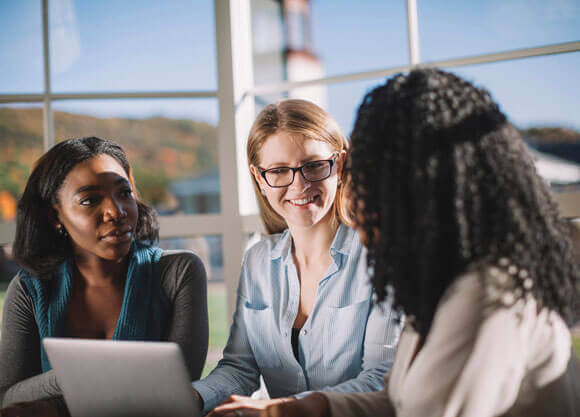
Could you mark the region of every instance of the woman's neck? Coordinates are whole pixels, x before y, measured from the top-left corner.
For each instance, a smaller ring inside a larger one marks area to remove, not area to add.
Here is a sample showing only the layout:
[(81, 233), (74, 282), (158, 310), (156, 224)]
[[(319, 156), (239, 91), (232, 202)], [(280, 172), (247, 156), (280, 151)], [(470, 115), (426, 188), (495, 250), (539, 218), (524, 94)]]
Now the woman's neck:
[(106, 260), (94, 257), (85, 257), (76, 255), (75, 258), (76, 270), (75, 272), (87, 287), (109, 286), (124, 282), (126, 277), (129, 261), (128, 257), (118, 260)]
[(330, 219), (310, 227), (290, 227), (290, 232), (293, 242), (292, 253), (295, 259), (299, 264), (308, 267), (312, 262), (317, 262), (330, 256), (329, 254), (332, 243), (338, 227), (338, 222)]

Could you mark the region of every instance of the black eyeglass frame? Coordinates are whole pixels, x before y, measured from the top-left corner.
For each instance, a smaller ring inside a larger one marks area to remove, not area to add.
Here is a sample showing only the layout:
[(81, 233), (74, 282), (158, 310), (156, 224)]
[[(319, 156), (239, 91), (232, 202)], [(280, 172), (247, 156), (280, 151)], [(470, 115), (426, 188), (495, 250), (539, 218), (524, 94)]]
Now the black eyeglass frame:
[[(328, 178), (332, 175), (332, 170), (336, 161), (338, 157), (338, 153), (334, 152), (332, 157), (329, 159), (318, 160), (310, 161), (298, 167), (290, 167), (284, 166), (276, 167), (268, 169), (264, 169), (257, 167), (260, 174), (265, 181), (268, 186), (272, 188), (282, 188), (289, 187), (294, 181), (296, 172), (299, 171), (302, 176), (306, 181), (311, 182), (319, 182), (324, 180)], [(328, 162), (330, 165), (329, 174), (322, 178), (315, 180), (311, 180), (307, 178), (304, 174), (303, 169), (307, 165), (321, 162)], [(287, 185), (277, 186), (271, 185), (266, 178), (266, 174), (271, 171), (278, 170), (281, 169), (288, 169), (292, 171), (292, 180)]]

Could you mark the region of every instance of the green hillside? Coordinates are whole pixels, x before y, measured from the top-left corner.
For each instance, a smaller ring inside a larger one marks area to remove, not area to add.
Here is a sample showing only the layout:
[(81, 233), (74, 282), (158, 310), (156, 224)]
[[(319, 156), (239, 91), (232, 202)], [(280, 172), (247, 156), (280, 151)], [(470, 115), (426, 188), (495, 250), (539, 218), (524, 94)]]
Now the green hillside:
[[(204, 122), (158, 117), (143, 119), (115, 118), (101, 118), (85, 115), (55, 112), (54, 116), (55, 136), (57, 141), (72, 137), (95, 136), (111, 139), (121, 144), (126, 150), (134, 170), (135, 180), (144, 200), (155, 205), (168, 205), (172, 196), (167, 195), (166, 186), (170, 182), (203, 172), (217, 166), (217, 134), (216, 127)], [(0, 155), (0, 190), (5, 190), (18, 199), (34, 162), (42, 153), (42, 111), (38, 109), (22, 109), (0, 108), (0, 141), (3, 151)]]

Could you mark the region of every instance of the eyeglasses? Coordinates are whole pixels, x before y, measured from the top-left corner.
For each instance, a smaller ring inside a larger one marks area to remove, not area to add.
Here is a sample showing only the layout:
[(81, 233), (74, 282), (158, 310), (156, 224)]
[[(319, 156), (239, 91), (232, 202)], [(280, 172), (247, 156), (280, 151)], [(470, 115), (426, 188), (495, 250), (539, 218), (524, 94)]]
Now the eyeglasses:
[(265, 170), (261, 168), (258, 168), (259, 173), (270, 187), (275, 188), (281, 188), (286, 187), (292, 184), (294, 180), (296, 172), (299, 171), (304, 179), (310, 182), (318, 182), (330, 177), (334, 163), (336, 162), (337, 154), (332, 154), (334, 155), (331, 159), (323, 160), (310, 161), (301, 166), (295, 168), (289, 167), (277, 167)]

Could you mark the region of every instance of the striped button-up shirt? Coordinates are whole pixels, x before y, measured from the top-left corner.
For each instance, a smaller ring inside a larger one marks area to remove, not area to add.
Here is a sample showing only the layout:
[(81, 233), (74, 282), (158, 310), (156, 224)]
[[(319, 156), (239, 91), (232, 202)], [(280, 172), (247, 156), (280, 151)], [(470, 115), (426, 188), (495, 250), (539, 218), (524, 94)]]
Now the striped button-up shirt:
[(299, 361), (294, 356), (291, 343), (292, 327), (298, 312), (300, 297), (300, 282), (291, 252), (292, 239), (288, 230), (281, 234), (269, 236), (256, 244), (245, 253), (239, 283), (236, 308), (228, 342), (218, 365), (204, 380), (193, 382), (193, 386), (204, 400), (204, 413), (209, 411), (233, 394), (248, 395), (257, 389), (261, 374), (272, 398), (294, 395), (300, 397), (313, 390), (347, 392), (379, 390), (383, 388), (383, 376), (392, 366), (400, 329), (389, 306), (373, 306), (373, 295), (367, 272), (366, 253), (357, 233), (352, 229), (340, 224), (330, 250), (332, 263), (318, 286), (313, 310), (301, 329), (299, 337)]

